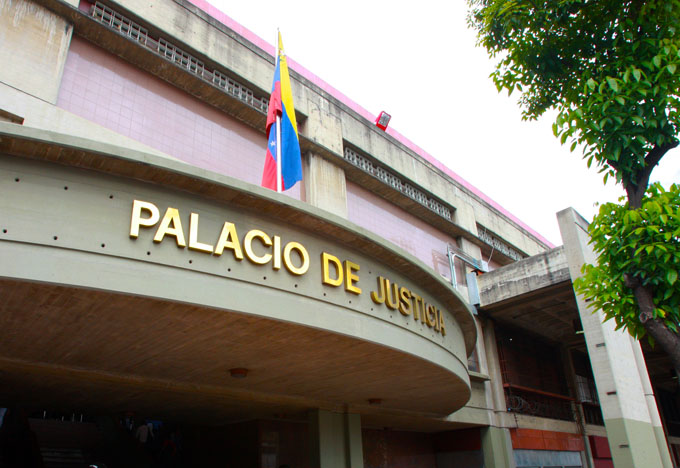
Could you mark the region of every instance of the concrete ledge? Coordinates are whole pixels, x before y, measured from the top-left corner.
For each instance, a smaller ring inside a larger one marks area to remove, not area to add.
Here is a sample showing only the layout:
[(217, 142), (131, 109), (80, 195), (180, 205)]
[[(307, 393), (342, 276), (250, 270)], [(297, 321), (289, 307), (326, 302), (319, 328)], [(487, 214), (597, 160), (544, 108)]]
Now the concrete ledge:
[(478, 277), (478, 282), (481, 300), (481, 307), (486, 307), (551, 286), (570, 281), (569, 269), (563, 247), (558, 247), (548, 251), (531, 257), (482, 275)]
[(180, 162), (108, 144), (46, 131), (0, 122), (0, 151), (12, 155), (56, 162), (65, 165), (79, 167), (167, 186), (239, 207), (246, 208), (326, 237), (390, 265), (401, 274), (418, 284), (441, 301), (458, 322), (465, 337), (465, 345), (468, 355), (472, 352), (477, 334), (471, 306), (446, 282), (420, 261), (396, 246), (338, 216), (275, 192)]

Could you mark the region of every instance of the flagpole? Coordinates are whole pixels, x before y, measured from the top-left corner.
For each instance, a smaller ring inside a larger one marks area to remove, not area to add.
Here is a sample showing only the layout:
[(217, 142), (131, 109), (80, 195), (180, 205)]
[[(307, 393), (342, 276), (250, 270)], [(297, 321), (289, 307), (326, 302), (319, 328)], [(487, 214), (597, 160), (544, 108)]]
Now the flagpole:
[(277, 114), (276, 121), (276, 149), (277, 157), (276, 155), (277, 171), (277, 192), (280, 193), (282, 192), (282, 163), (281, 159), (282, 155), (281, 146), (281, 117)]
[[(276, 169), (277, 191), (279, 193), (281, 193), (283, 188), (282, 185), (282, 161), (281, 138), (281, 116), (277, 114), (276, 119)], [(280, 53), (280, 34), (277, 27), (276, 50), (276, 54), (275, 69), (278, 64)]]

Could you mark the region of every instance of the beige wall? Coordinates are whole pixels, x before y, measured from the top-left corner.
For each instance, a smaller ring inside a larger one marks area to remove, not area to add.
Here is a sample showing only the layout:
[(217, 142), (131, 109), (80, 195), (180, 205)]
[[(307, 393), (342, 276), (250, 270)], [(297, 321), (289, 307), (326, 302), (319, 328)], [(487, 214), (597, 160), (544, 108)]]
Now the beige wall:
[[(342, 158), (343, 139), (375, 158), (407, 179), (419, 185), (456, 208), (456, 222), (470, 232), (476, 234), (476, 223), (480, 223), (510, 244), (530, 255), (543, 251), (543, 246), (526, 232), (463, 186), (454, 181), (420, 156), (416, 155), (385, 133), (378, 130), (369, 122), (345, 105), (293, 70), (291, 78), (296, 110), (307, 117), (300, 129), (300, 133), (337, 157)], [(225, 28), (190, 4), (185, 9), (178, 3), (162, 1), (140, 2), (121, 0), (119, 4), (162, 30), (166, 38), (176, 40), (209, 57), (259, 90), (261, 95), (268, 95), (273, 59), (258, 48), (244, 40), (222, 33)], [(187, 10), (195, 11), (196, 15), (190, 14)]]
[(3, 65), (0, 69), (0, 82), (53, 104), (56, 100), (64, 64), (73, 29), (67, 21), (41, 6), (29, 1), (0, 0), (0, 61)]

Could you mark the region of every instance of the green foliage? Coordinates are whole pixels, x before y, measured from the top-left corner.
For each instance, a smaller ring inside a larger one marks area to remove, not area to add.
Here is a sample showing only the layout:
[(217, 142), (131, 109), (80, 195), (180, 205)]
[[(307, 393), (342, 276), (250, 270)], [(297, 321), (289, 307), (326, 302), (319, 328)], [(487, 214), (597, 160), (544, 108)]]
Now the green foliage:
[(680, 279), (678, 275), (680, 268), (680, 186), (673, 184), (667, 192), (657, 183), (648, 188), (640, 209), (630, 209), (627, 204), (608, 203), (601, 206), (599, 213), (589, 227), (591, 242), (595, 251), (599, 256), (597, 266), (585, 265), (583, 269), (584, 276), (575, 282), (575, 287), (595, 308), (603, 311), (607, 319), (615, 319), (618, 328), (625, 328), (637, 339), (646, 333), (639, 318), (639, 309), (632, 291), (625, 285), (624, 275), (628, 274), (637, 277), (653, 294), (655, 308), (653, 317), (662, 319), (668, 329), (677, 333), (680, 322)]
[[(590, 227), (591, 243), (599, 257), (597, 266), (585, 265), (583, 277), (575, 283), (577, 289), (609, 318), (638, 338), (649, 332), (663, 340), (680, 376), (680, 277), (680, 189), (675, 185), (667, 192), (659, 185), (654, 185), (645, 192), (652, 169), (669, 150), (677, 146), (680, 119), (680, 0), (467, 0), (470, 7), (469, 24), (478, 31), (479, 41), (498, 62), (492, 77), (499, 91), (518, 92), (524, 119), (535, 119), (551, 108), (558, 112), (552, 131), (562, 144), (570, 141), (572, 151), (581, 144), (588, 167), (595, 166), (603, 173), (605, 182), (611, 176), (625, 187), (628, 197), (628, 204), (604, 204)], [(666, 328), (643, 326), (639, 313), (653, 309), (653, 317), (663, 320)], [(637, 298), (627, 283), (636, 286)]]
[(552, 130), (563, 144), (570, 140), (572, 150), (581, 143), (587, 164), (599, 167), (605, 178), (613, 177), (627, 187), (640, 184), (638, 177), (645, 166), (645, 157), (655, 148), (666, 148), (675, 144), (680, 126), (680, 30), (680, 0), (467, 0), (471, 8), (469, 22), (478, 32), (479, 41), (491, 55), (500, 59), (492, 78), (499, 90), (516, 91), (522, 93), (519, 101), (525, 119), (535, 119), (549, 109), (557, 109), (558, 115)]

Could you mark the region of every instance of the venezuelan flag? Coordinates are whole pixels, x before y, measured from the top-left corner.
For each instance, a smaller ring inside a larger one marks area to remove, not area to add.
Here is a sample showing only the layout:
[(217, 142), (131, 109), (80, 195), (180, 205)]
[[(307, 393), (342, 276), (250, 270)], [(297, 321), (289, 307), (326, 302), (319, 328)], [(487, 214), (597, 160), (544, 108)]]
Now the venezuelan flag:
[[(278, 37), (278, 53), (269, 105), (266, 127), (266, 131), (268, 139), (268, 144), (261, 186), (277, 191), (277, 157), (281, 157), (282, 190), (290, 189), (297, 182), (302, 180), (301, 154), (289, 75), (287, 64), (280, 33)], [(280, 117), (280, 125), (277, 125), (277, 117)], [(277, 152), (277, 145), (281, 146)]]

